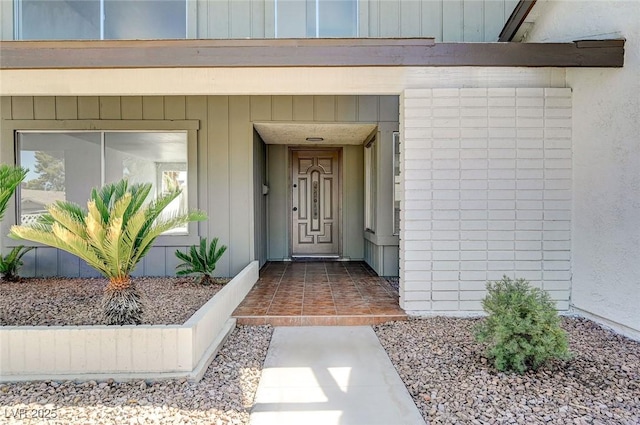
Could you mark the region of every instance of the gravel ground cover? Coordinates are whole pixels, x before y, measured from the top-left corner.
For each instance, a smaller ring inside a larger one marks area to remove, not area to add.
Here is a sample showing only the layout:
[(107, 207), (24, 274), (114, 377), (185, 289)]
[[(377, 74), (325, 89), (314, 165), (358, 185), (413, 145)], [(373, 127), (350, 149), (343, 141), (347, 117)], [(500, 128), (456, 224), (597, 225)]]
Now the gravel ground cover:
[(568, 332), (573, 359), (566, 362), (555, 362), (540, 370), (522, 375), (497, 373), (483, 356), (483, 347), (475, 343), (471, 329), (478, 319), (458, 319), (438, 317), (426, 319), (414, 319), (375, 326), (375, 331), (427, 423), (434, 424), (640, 424), (640, 344), (604, 329), (585, 319), (563, 318), (563, 328)]
[[(101, 278), (29, 278), (15, 283), (0, 281), (0, 326), (30, 326), (95, 325), (102, 324), (101, 298), (108, 280)], [(221, 289), (222, 285), (197, 286), (191, 278), (175, 278), (144, 277), (133, 279), (143, 298), (145, 310), (143, 317), (143, 324), (182, 324), (215, 294)], [(222, 284), (230, 279), (218, 279)]]
[(172, 380), (153, 382), (142, 381), (121, 383), (111, 381), (98, 383), (94, 381), (83, 383), (76, 383), (72, 381), (0, 384), (0, 423), (28, 425), (81, 424), (204, 424), (208, 425), (249, 424), (249, 411), (252, 406), (273, 328), (267, 326), (255, 327), (238, 326), (233, 332), (209, 367), (203, 379), (195, 384), (184, 380)]

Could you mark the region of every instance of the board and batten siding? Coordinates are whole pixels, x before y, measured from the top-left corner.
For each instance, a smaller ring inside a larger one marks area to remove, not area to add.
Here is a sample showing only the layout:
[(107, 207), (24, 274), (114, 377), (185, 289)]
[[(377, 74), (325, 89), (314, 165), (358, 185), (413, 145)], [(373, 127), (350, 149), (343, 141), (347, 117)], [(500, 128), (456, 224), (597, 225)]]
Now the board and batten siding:
[[(391, 144), (391, 130), (398, 127), (398, 96), (368, 96), (274, 96), (269, 103), (269, 97), (253, 97), (254, 101), (266, 103), (261, 115), (253, 115), (253, 121), (270, 121), (373, 123), (378, 123), (378, 136), (386, 139), (380, 142)], [(364, 157), (362, 145), (343, 146), (342, 157), (342, 256), (355, 260), (372, 260), (374, 256), (366, 254), (384, 248), (380, 245), (372, 245), (364, 239)], [(267, 179), (269, 188), (268, 203), (268, 255), (270, 260), (282, 260), (290, 257), (289, 248), (289, 183), (290, 177), (289, 164), (290, 160), (287, 146), (274, 144), (267, 147)], [(388, 212), (385, 217), (390, 216), (392, 207), (392, 194), (389, 186), (387, 194), (379, 194), (379, 203), (388, 202)], [(392, 229), (390, 224), (386, 230), (390, 236)], [(392, 166), (390, 158), (388, 160), (388, 169)], [(370, 249), (365, 252), (365, 243)], [(395, 267), (397, 271), (397, 255)]]
[(478, 89), (424, 89), (406, 90), (401, 98), (401, 185), (404, 197), (401, 207), (400, 262), (400, 306), (411, 314), (427, 314), (440, 311), (457, 312), (480, 311), (487, 281), (499, 280), (504, 275), (514, 278), (523, 278), (548, 291), (560, 310), (568, 310), (571, 286), (571, 261), (572, 108), (571, 89), (565, 88)]
[[(497, 41), (499, 33), (518, 1), (514, 0), (358, 0), (358, 37), (433, 37), (439, 42), (468, 42)], [(276, 37), (276, 0), (197, 0), (189, 3), (187, 10), (188, 38), (215, 39), (272, 38)], [(13, 40), (14, 12), (13, 2), (2, 0), (0, 4), (0, 40)], [(299, 33), (298, 37), (306, 37), (307, 32), (305, 8), (314, 8), (313, 2), (309, 2), (305, 5), (303, 0), (277, 0), (281, 2), (297, 2), (301, 11), (301, 22), (296, 22), (288, 33), (294, 34)]]
[[(497, 41), (499, 33), (517, 4), (518, 0), (358, 0), (358, 37), (432, 37), (439, 42), (470, 42)], [(197, 10), (198, 38), (224, 39), (229, 38), (272, 38), (276, 36), (276, 0), (253, 1), (247, 0), (199, 0)], [(306, 16), (301, 15), (302, 23), (296, 21), (287, 33), (303, 38), (307, 36)], [(311, 1), (298, 6), (302, 12), (307, 8), (315, 7)], [(300, 0), (278, 0), (284, 3), (288, 1), (302, 3)]]
[[(267, 205), (256, 206), (257, 191), (254, 187), (258, 178), (254, 173), (254, 155), (264, 152), (254, 137), (253, 121), (343, 122), (361, 122), (398, 121), (397, 96), (86, 96), (82, 97), (68, 96), (32, 97), (0, 97), (0, 119), (5, 120), (51, 120), (66, 121), (71, 129), (75, 120), (115, 120), (119, 122), (153, 120), (196, 120), (200, 123), (197, 135), (197, 207), (207, 212), (209, 220), (198, 223), (199, 236), (211, 238), (216, 237), (229, 248), (216, 267), (216, 274), (223, 276), (233, 276), (257, 256), (265, 255), (264, 248), (274, 250), (273, 239), (287, 245), (278, 238), (286, 234), (286, 216), (279, 215), (277, 195), (286, 192), (286, 169), (282, 174), (284, 185), (280, 190), (276, 181), (269, 182), (271, 191), (267, 197)], [(74, 256), (49, 247), (39, 247), (25, 255), (21, 276), (97, 276), (96, 272)], [(177, 262), (174, 253), (176, 249), (186, 249), (183, 243), (173, 246), (155, 246), (143, 260), (134, 275), (174, 275)], [(362, 258), (363, 244), (361, 219), (362, 197), (360, 186), (353, 195), (353, 205), (344, 205), (350, 213), (345, 212), (346, 228), (350, 229), (348, 250), (357, 258)], [(14, 141), (12, 129), (4, 123), (0, 128), (0, 162), (14, 163)], [(362, 162), (361, 147), (353, 147), (353, 160)], [(255, 222), (255, 213), (263, 214), (266, 206), (268, 221)], [(272, 158), (268, 157), (268, 178), (272, 177), (274, 172)], [(2, 241), (3, 247), (12, 241), (4, 237)], [(3, 230), (8, 230), (9, 223), (3, 223)], [(395, 103), (396, 108), (386, 107)], [(286, 201), (281, 207), (286, 209)]]

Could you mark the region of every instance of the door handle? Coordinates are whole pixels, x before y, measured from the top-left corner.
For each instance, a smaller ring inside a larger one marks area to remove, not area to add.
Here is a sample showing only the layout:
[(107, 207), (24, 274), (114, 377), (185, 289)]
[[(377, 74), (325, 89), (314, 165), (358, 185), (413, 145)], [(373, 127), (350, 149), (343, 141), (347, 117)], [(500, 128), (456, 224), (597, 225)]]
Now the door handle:
[(293, 207), (293, 211), (297, 211), (297, 207)]

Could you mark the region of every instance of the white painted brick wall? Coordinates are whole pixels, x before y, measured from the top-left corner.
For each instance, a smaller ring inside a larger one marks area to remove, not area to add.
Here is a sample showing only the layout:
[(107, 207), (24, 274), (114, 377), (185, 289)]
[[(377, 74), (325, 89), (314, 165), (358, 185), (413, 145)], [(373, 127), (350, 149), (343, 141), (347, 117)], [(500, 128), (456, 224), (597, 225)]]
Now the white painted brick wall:
[(401, 100), (401, 186), (405, 201), (401, 204), (400, 261), (401, 306), (410, 313), (479, 311), (487, 282), (504, 276), (527, 279), (534, 285), (548, 291), (560, 310), (568, 309), (571, 285), (571, 112), (571, 89), (517, 88), (492, 88), (488, 89), (435, 89), (405, 90)]

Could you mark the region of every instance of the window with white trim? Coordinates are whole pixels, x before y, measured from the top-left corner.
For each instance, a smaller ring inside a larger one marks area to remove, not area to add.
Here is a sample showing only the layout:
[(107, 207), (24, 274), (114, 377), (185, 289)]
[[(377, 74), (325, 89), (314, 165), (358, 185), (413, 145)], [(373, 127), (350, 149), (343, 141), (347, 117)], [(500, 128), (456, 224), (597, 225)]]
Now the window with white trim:
[(15, 40), (76, 40), (131, 39), (185, 39), (187, 35), (187, 0), (15, 0)]
[[(45, 212), (47, 205), (58, 200), (72, 201), (85, 208), (91, 189), (125, 178), (131, 183), (152, 183), (152, 192), (148, 200), (173, 188), (183, 189), (181, 195), (168, 206), (163, 213), (168, 215), (188, 209), (187, 155), (188, 149), (188, 135), (186, 131), (17, 131), (17, 163), (30, 171), (21, 186), (19, 196), (19, 216), (22, 223), (32, 222)], [(184, 235), (188, 234), (188, 225), (167, 233)]]

